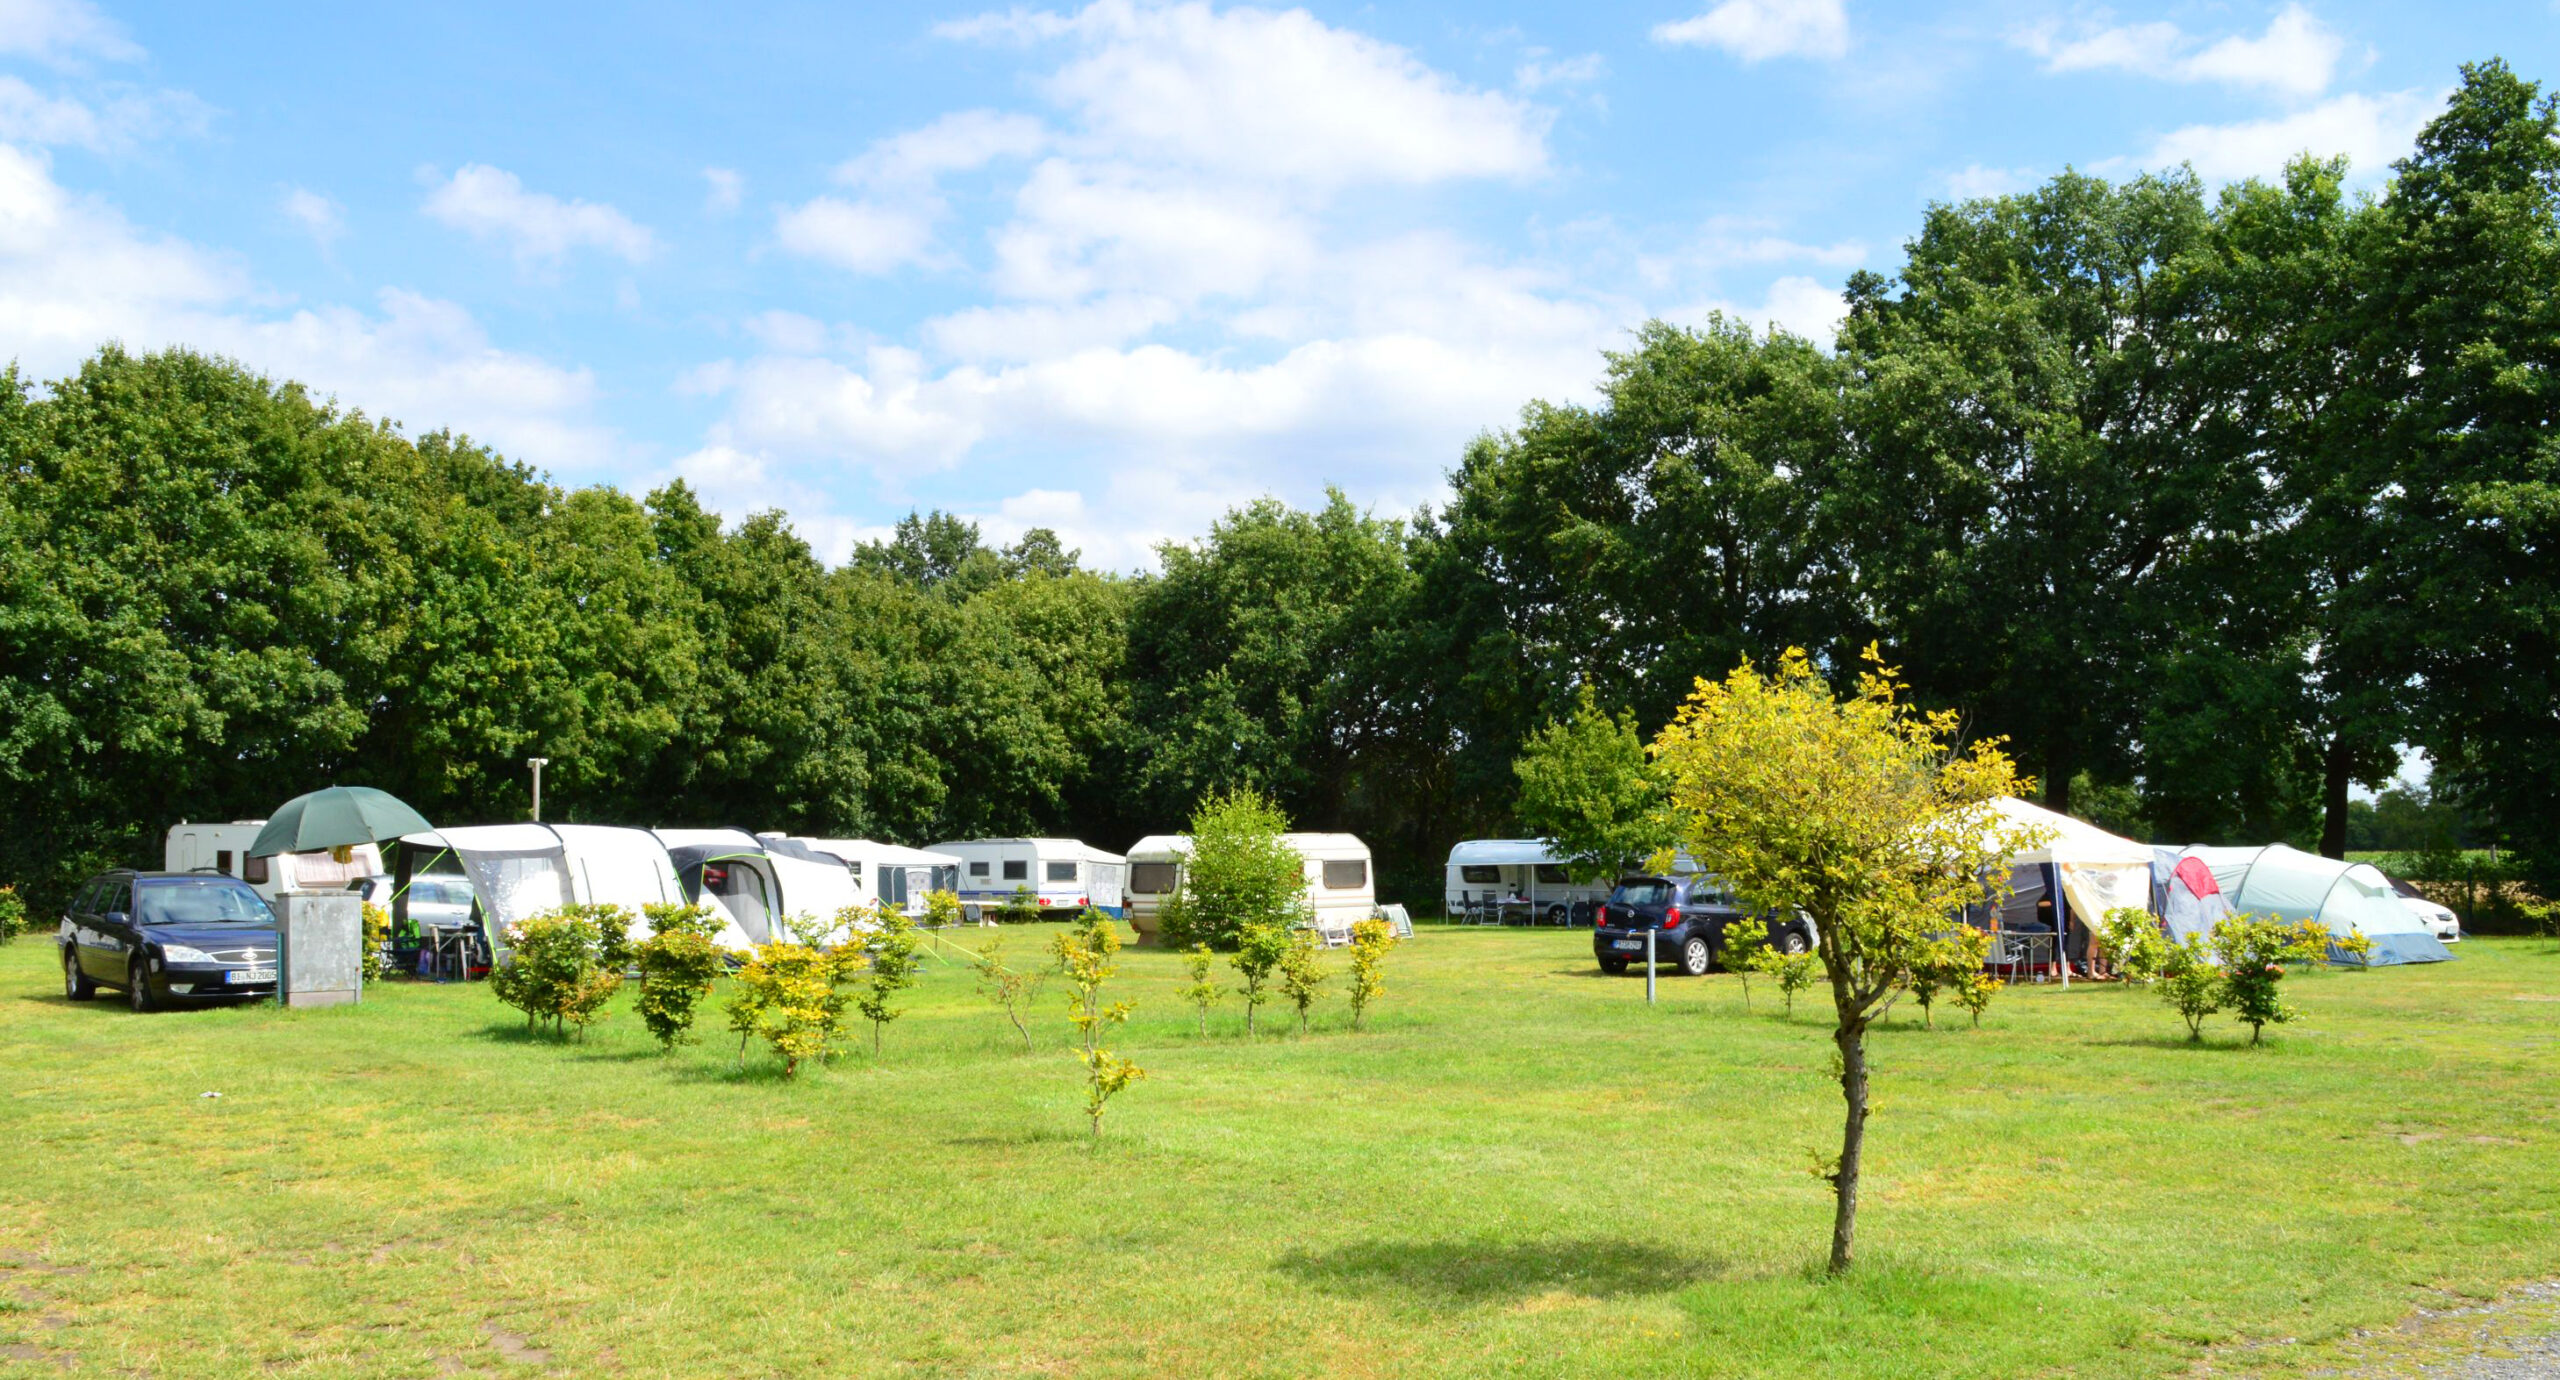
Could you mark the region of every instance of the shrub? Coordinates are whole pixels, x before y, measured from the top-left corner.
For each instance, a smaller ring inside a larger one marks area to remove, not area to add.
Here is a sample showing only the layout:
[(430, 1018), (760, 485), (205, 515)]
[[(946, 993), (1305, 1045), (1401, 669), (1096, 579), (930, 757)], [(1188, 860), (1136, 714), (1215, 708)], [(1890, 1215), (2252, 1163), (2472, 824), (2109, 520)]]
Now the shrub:
[(1026, 1054), (1033, 1047), (1020, 1009), (1035, 997), (1038, 989), (1047, 977), (1047, 973), (1027, 973), (1007, 967), (1002, 960), (1002, 937), (1000, 932), (989, 937), (982, 950), (973, 957), (972, 965), (978, 975), (977, 991), (1003, 1010), (1020, 1037)]
[(1190, 844), (1178, 887), (1158, 916), (1163, 943), (1182, 949), (1203, 941), (1219, 951), (1236, 950), (1246, 927), (1258, 925), (1282, 930), (1311, 919), (1305, 899), (1304, 860), (1282, 838), (1290, 824), (1277, 804), (1251, 789), (1205, 795), (1188, 821)]
[(917, 953), (922, 937), (915, 926), (903, 913), (875, 908), (849, 907), (839, 915), (839, 922), (848, 929), (858, 929), (858, 921), (876, 918), (877, 928), (867, 945), (868, 961), (861, 994), (856, 1006), (873, 1025), (875, 1059), (880, 1055), (883, 1028), (904, 1012), (891, 1003), (897, 993), (915, 986), (919, 965)]
[(1317, 936), (1311, 929), (1291, 930), (1279, 964), (1280, 987), (1292, 1001), (1300, 1018), (1300, 1034), (1305, 1035), (1309, 1029), (1311, 1007), (1330, 976), (1322, 964)]
[(2100, 938), (2120, 978), (2131, 985), (2144, 986), (2157, 982), (2169, 960), (2169, 949), (2173, 946), (2160, 921), (2145, 909), (2121, 907), (2107, 911), (2099, 927)]
[[(2307, 940), (2299, 927), (2270, 918), (2242, 915), (2219, 920), (2212, 930), (2212, 944), (2223, 971), (2223, 1003), (2237, 1019), (2252, 1026), (2252, 1046), (2261, 1043), (2264, 1025), (2290, 1022), (2299, 1013), (2281, 1001), (2278, 986), (2284, 976), (2286, 960), (2304, 957)], [(2326, 934), (2323, 930), (2320, 942), (2325, 952)]]
[(2373, 946), (2371, 938), (2359, 931), (2343, 937), (2334, 937), (2329, 940), (2336, 950), (2355, 966), (2361, 968), (2369, 964)]
[(838, 987), (866, 961), (860, 951), (851, 947), (830, 951), (800, 942), (776, 940), (760, 946), (736, 975), (736, 992), (725, 1006), (730, 1029), (740, 1035), (739, 1060), (741, 1067), (747, 1041), (761, 1035), (784, 1061), (784, 1077), (794, 1077), (804, 1061), (827, 1057), (841, 1032), (846, 999)]
[[(386, 980), (394, 969), (389, 951), (390, 915), (384, 907), (366, 901), (361, 903), (361, 921), (363, 948), (362, 971), (363, 981), (368, 984)], [(5, 925), (0, 925), (0, 937), (6, 937)]]
[(1791, 1019), (1793, 1002), (1798, 994), (1810, 988), (1820, 974), (1820, 960), (1814, 952), (1790, 955), (1777, 955), (1774, 962), (1774, 976), (1785, 1000), (1785, 1015)]
[(1246, 1034), (1255, 1033), (1257, 1008), (1269, 1000), (1266, 984), (1274, 971), (1279, 967), (1288, 949), (1291, 930), (1270, 925), (1252, 924), (1239, 931), (1232, 964), (1243, 979), (1241, 995), (1247, 1007)]
[(580, 914), (593, 921), (596, 927), (598, 962), (616, 975), (629, 973), (634, 960), (634, 944), (630, 936), (636, 917), (619, 906), (607, 904), (579, 904), (561, 908), (564, 912)]
[(1747, 1014), (1750, 1010), (1749, 980), (1754, 973), (1769, 971), (1769, 961), (1774, 952), (1768, 942), (1769, 930), (1766, 921), (1753, 917), (1741, 917), (1728, 922), (1723, 928), (1720, 960), (1723, 966), (1738, 975)]
[(643, 908), (652, 933), (633, 950), (641, 987), (635, 1006), (645, 1025), (667, 1053), (680, 1043), (688, 1043), (700, 999), (709, 993), (726, 964), (716, 940), (724, 925), (710, 907), (660, 904)]
[(1025, 884), (1017, 887), (1006, 901), (994, 909), (992, 913), (1000, 924), (1022, 924), (1035, 923), (1043, 918), (1043, 910), (1037, 903), (1037, 895)]
[(956, 893), (946, 889), (934, 889), (925, 895), (925, 926), (937, 929), (956, 927), (962, 923), (963, 912), (961, 903)]
[(1383, 967), (1387, 952), (1398, 942), (1392, 926), (1385, 920), (1373, 918), (1357, 922), (1353, 925), (1350, 958), (1351, 981), (1348, 997), (1354, 1016), (1353, 1027), (1355, 1031), (1363, 1029), (1366, 1011), (1386, 990), (1383, 980)]
[(620, 915), (618, 908), (571, 906), (533, 916), (506, 927), (505, 936), (510, 953), (490, 971), (491, 988), (501, 1001), (525, 1011), (529, 1030), (546, 1018), (555, 1031), (574, 1025), (582, 1042), (585, 1027), (603, 1016), (606, 1004), (622, 984), (622, 975), (601, 962), (603, 942), (597, 911)]
[(1923, 1010), (1925, 1027), (1934, 1029), (1933, 1006), (1940, 991), (1960, 991), (1970, 977), (1982, 973), (1991, 938), (1988, 932), (1963, 925), (1920, 946), (1909, 981), (1913, 997)]
[(2151, 981), (2163, 1001), (2177, 1011), (2190, 1029), (2190, 1042), (2200, 1042), (2202, 1021), (2221, 1009), (2225, 991), (2221, 972), (2213, 964), (2201, 937), (2191, 935), (2180, 941), (2165, 942), (2160, 951), (2158, 969)]
[(1988, 972), (1977, 969), (1957, 984), (1953, 994), (1958, 1005), (1970, 1013), (1972, 1026), (1978, 1029), (1983, 1012), (2005, 985), (2000, 979), (1991, 976)]
[(1185, 955), (1190, 984), (1181, 990), (1181, 995), (1195, 1005), (1200, 1035), (1207, 1035), (1207, 1017), (1211, 1008), (1225, 992), (1212, 977), (1214, 953), (1204, 942), (1193, 946)]
[(1100, 1045), (1107, 1028), (1125, 1023), (1136, 1003), (1126, 1001), (1103, 1005), (1099, 995), (1102, 985), (1117, 971), (1114, 959), (1121, 946), (1116, 924), (1099, 912), (1088, 912), (1088, 918), (1065, 934), (1062, 955), (1071, 989), (1070, 1020), (1079, 1037), (1078, 1059), (1086, 1070), (1087, 1110), (1094, 1140), (1100, 1139), (1104, 1112), (1110, 1100), (1130, 1083), (1145, 1078), (1145, 1070)]
[(0, 942), (4, 942), (30, 929), (28, 910), (23, 899), (13, 886), (0, 886)]

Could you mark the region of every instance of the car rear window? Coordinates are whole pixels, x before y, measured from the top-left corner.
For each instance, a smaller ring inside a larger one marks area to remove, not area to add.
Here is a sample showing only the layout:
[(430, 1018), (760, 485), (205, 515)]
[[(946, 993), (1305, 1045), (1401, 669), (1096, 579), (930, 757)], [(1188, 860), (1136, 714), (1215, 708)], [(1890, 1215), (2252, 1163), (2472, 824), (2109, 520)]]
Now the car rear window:
[(1673, 886), (1666, 881), (1647, 879), (1623, 882), (1609, 898), (1612, 905), (1655, 906), (1668, 904), (1674, 899)]
[(263, 901), (247, 886), (227, 877), (143, 882), (138, 888), (139, 922), (145, 924), (222, 924), (265, 925), (273, 923), (273, 916)]

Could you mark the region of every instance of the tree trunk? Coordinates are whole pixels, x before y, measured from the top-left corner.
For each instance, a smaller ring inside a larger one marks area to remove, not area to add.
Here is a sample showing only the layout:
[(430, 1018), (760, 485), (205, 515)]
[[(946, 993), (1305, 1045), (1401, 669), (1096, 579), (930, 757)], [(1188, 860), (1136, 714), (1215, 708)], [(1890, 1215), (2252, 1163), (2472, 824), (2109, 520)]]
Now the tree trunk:
[(1841, 1083), (1845, 1106), (1843, 1140), (1839, 1162), (1832, 1177), (1836, 1196), (1835, 1219), (1828, 1269), (1833, 1276), (1847, 1274), (1853, 1263), (1855, 1222), (1865, 1120), (1868, 1114), (1868, 1081), (1864, 1047), (1865, 1023), (1843, 1024), (1834, 1035), (1841, 1058)]
[(2345, 856), (2352, 752), (2342, 731), (2333, 736), (2326, 748), (2324, 766), (2323, 799), (2324, 818), (2320, 850), (2322, 856), (2342, 860)]

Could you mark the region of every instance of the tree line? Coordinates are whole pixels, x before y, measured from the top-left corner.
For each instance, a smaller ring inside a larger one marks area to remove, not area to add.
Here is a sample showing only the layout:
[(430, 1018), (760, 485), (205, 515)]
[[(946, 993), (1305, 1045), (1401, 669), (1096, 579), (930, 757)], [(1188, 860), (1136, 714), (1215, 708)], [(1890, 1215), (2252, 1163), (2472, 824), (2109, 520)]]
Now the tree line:
[(2343, 163), (2312, 161), (2211, 194), (2187, 171), (2112, 181), (2070, 172), (2018, 195), (1930, 207), (1896, 275), (1854, 274), (1836, 340), (1649, 322), (1606, 360), (1592, 403), (1535, 403), (1457, 458), (1447, 502), (1400, 519), (1363, 511), (1338, 491), (1313, 510), (1249, 503), (1136, 577), (1089, 570), (1048, 531), (998, 546), (950, 514), (916, 514), (831, 568), (774, 512), (727, 524), (681, 481), (642, 496), (566, 487), (450, 432), (409, 435), (222, 359), (107, 349), (42, 389), (11, 369), (0, 392), (0, 874), (44, 905), (97, 866), (155, 862), (168, 823), (251, 815), (329, 781), (383, 786), (444, 821), (522, 817), (528, 756), (547, 756), (546, 814), (616, 823), (711, 824), (904, 840), (1054, 831), (1117, 847), (1183, 818), (1207, 792), (1251, 785), (1308, 828), (1349, 828), (1372, 842), (1389, 895), (1431, 896), (1449, 843), (1514, 828), (1519, 747), (1588, 693), (1651, 736), (1699, 679), (1800, 646), (1842, 684), (1875, 642), (1925, 704), (1957, 710), (1969, 737), (2002, 737), (2049, 803), (2144, 837), (2347, 845), (2353, 786), (2386, 784), (2406, 743), (2433, 759), (2432, 798), (2542, 871), (2560, 870), (2560, 648), (2560, 151), (2553, 99), (2497, 61), (2477, 65), (2376, 195), (2351, 195)]

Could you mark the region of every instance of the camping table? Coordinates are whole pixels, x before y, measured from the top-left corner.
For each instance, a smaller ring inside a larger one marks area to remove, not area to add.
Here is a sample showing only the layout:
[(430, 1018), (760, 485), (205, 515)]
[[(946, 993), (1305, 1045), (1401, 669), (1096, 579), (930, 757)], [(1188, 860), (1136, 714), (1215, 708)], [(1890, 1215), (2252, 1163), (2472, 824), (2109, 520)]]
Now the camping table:
[[(2006, 930), (1997, 932), (1996, 941), (2009, 956), (1998, 965), (2010, 968), (2013, 981), (2018, 969), (2025, 968), (2034, 972), (2036, 981), (2042, 981), (2047, 966), (2059, 967), (2059, 936), (2049, 931), (2027, 931)], [(2067, 985), (2067, 968), (2062, 970)]]
[(470, 929), (460, 926), (427, 926), (424, 931), (437, 981), (444, 981), (445, 961), (449, 956), (452, 960), (454, 980), (468, 980), (471, 951)]

